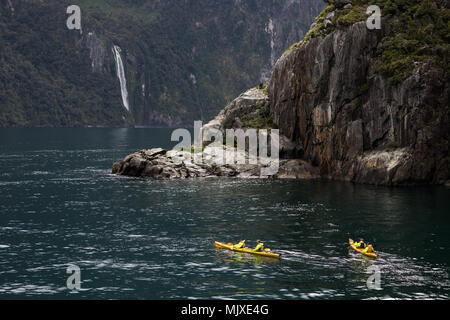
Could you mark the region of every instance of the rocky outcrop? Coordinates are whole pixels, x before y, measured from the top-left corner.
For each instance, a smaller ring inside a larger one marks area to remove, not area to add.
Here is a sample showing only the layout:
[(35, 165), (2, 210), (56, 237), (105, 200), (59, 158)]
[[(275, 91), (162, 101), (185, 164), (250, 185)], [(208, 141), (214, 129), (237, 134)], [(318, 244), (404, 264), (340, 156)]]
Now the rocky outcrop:
[(413, 74), (399, 85), (391, 86), (384, 77), (373, 72), (373, 63), (379, 41), (384, 35), (384, 30), (368, 30), (362, 21), (342, 30), (337, 30), (324, 37), (315, 38), (283, 55), (277, 63), (267, 89), (271, 114), (281, 133), (304, 149), (303, 159), (319, 168), (322, 177), (372, 184), (401, 185), (443, 183), (449, 178), (449, 127), (448, 100), (449, 90), (445, 71), (428, 62), (416, 63)]
[[(159, 148), (140, 151), (127, 156), (121, 161), (114, 164), (112, 170), (113, 174), (137, 177), (146, 177), (158, 179), (229, 177), (246, 178), (314, 179), (319, 177), (319, 170), (301, 159), (289, 159), (294, 158), (303, 151), (298, 145), (284, 136), (279, 136), (280, 155), (284, 156), (284, 159), (264, 159), (259, 155), (252, 156), (247, 150), (239, 150), (220, 141), (205, 141), (201, 150), (196, 149), (193, 145), (190, 151), (174, 150), (169, 151)], [(200, 129), (200, 136), (205, 137), (210, 133), (220, 131), (225, 138), (227, 129), (250, 129), (244, 125), (246, 117), (255, 118), (269, 102), (264, 89), (253, 88), (240, 95), (220, 112), (218, 116)], [(263, 168), (270, 168), (272, 161), (277, 161), (277, 170), (272, 174), (266, 174)], [(245, 158), (245, 163), (234, 161), (230, 163), (224, 159), (232, 159)]]
[(243, 122), (246, 117), (254, 118), (259, 114), (260, 109), (267, 106), (269, 102), (267, 92), (261, 89), (253, 88), (243, 93), (229, 104), (211, 121), (202, 128), (204, 132), (211, 129), (217, 129), (225, 133), (226, 129), (236, 128), (241, 128), (244, 126)]
[[(373, 63), (379, 59), (380, 42), (388, 36), (392, 37), (389, 28), (369, 31), (364, 20), (344, 27), (337, 25), (323, 33), (322, 25), (315, 25), (311, 27), (315, 34), (303, 42), (288, 49), (277, 62), (267, 87), (254, 88), (244, 93), (232, 102), (213, 120), (203, 127), (203, 131), (216, 130), (224, 131), (229, 128), (278, 128), (280, 132), (280, 163), (278, 172), (270, 177), (277, 178), (323, 178), (381, 185), (448, 184), (450, 179), (449, 130), (449, 88), (447, 71), (428, 58), (414, 63), (413, 72), (400, 82), (391, 82), (383, 75), (377, 72)], [(259, 167), (213, 167), (206, 165), (205, 175), (225, 175), (237, 177), (261, 177), (258, 173)], [(333, 11), (325, 11), (318, 23), (324, 23), (325, 18), (334, 23), (341, 21), (348, 23), (353, 1), (334, 1)], [(123, 174), (126, 163), (116, 164), (116, 172)], [(142, 163), (135, 160), (134, 168), (138, 162), (141, 169)]]
[(158, 179), (176, 179), (199, 178), (227, 177), (232, 178), (269, 178), (292, 179), (308, 179), (319, 178), (318, 170), (304, 161), (299, 159), (289, 160), (280, 160), (280, 167), (277, 173), (273, 175), (263, 175), (261, 169), (269, 164), (250, 164), (248, 153), (243, 155), (247, 159), (246, 164), (222, 164), (215, 158), (220, 151), (225, 152), (235, 152), (224, 146), (219, 146), (215, 145), (206, 147), (202, 152), (196, 154), (185, 151), (169, 151), (159, 148), (147, 150), (143, 150), (129, 155), (119, 162), (113, 164), (112, 171), (113, 174), (136, 177), (140, 177)]
[[(223, 136), (226, 137), (226, 129), (241, 129), (245, 130), (249, 128), (260, 129), (271, 129), (276, 127), (269, 113), (265, 114), (265, 110), (268, 110), (270, 104), (266, 90), (261, 88), (253, 88), (243, 93), (229, 104), (212, 120), (202, 127), (202, 134), (205, 135), (211, 130), (220, 130)], [(300, 157), (303, 153), (303, 149), (301, 145), (292, 141), (284, 135), (279, 135), (279, 155), (281, 159), (295, 159)], [(257, 119), (260, 121), (250, 121)]]

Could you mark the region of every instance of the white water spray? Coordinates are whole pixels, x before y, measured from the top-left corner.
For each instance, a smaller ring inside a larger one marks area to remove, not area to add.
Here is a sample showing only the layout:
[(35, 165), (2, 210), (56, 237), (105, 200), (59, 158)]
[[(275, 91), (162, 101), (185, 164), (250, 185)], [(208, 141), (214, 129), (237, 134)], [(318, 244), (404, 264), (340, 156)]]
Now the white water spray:
[(126, 84), (125, 72), (124, 69), (123, 64), (120, 53), (121, 50), (119, 46), (114, 45), (113, 48), (113, 52), (115, 57), (117, 74), (118, 77), (120, 82), (121, 92), (124, 107), (129, 111), (128, 94)]

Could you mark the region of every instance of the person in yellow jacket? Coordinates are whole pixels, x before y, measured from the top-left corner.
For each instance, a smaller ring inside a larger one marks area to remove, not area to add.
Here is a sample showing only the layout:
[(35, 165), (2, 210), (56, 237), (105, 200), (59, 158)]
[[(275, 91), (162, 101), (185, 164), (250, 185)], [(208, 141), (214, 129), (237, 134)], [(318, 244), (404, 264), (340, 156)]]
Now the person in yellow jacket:
[(370, 253), (374, 251), (373, 248), (373, 246), (369, 244), (368, 245), (365, 243), (363, 238), (360, 238), (360, 242), (355, 243), (355, 247), (361, 249), (365, 253)]
[(363, 238), (360, 238), (360, 242), (356, 242), (354, 243), (355, 247), (361, 249), (365, 249), (366, 247), (366, 245)]
[(257, 246), (251, 251), (264, 251), (264, 244), (259, 240), (257, 240)]
[(235, 248), (239, 248), (237, 249), (241, 248), (245, 248), (245, 240), (241, 240), (239, 243), (233, 246)]

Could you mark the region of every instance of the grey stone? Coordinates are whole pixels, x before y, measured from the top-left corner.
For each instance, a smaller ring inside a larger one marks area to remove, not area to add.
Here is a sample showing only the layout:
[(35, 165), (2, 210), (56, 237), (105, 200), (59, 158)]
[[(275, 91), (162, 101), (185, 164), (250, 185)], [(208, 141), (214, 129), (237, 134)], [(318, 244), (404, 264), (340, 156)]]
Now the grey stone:
[[(270, 111), (282, 134), (304, 149), (302, 159), (319, 167), (321, 177), (365, 183), (395, 185), (442, 183), (449, 180), (450, 168), (443, 159), (448, 158), (449, 150), (448, 138), (449, 118), (448, 106), (449, 88), (444, 69), (434, 66), (427, 62), (418, 63), (410, 77), (396, 86), (390, 85), (382, 75), (371, 73), (378, 45), (384, 33), (370, 32), (362, 21), (342, 30), (337, 30), (324, 37), (313, 39), (296, 50), (284, 55), (276, 64), (267, 88)], [(430, 114), (441, 115), (434, 118)]]
[(335, 11), (331, 11), (333, 12), (329, 12), (326, 17), (326, 19), (330, 20), (334, 19), (335, 15)]
[(324, 21), (324, 25), (326, 29), (327, 28), (333, 25), (333, 24), (329, 19), (325, 19)]
[(351, 4), (352, 4), (352, 1), (350, 0), (335, 0), (334, 3), (335, 7), (339, 9), (341, 9), (345, 7), (346, 5)]

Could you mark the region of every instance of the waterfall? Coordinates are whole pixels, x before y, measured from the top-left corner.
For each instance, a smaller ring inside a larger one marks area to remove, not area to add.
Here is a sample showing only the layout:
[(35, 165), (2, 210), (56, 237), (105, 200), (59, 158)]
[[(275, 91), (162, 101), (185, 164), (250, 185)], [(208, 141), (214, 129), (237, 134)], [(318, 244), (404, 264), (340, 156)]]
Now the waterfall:
[(119, 46), (114, 45), (113, 48), (113, 52), (115, 57), (117, 74), (118, 77), (120, 82), (121, 92), (123, 104), (125, 108), (129, 111), (128, 94), (126, 85), (126, 81), (124, 68), (120, 53), (121, 50)]

